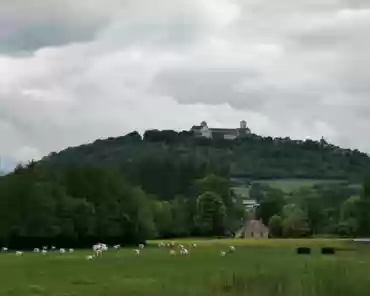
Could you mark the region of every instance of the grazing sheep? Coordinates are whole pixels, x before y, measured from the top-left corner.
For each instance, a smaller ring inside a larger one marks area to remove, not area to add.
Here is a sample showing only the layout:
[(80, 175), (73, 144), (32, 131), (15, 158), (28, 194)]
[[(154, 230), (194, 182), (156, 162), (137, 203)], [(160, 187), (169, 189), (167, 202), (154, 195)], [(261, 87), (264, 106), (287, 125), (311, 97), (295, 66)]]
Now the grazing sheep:
[(49, 248), (47, 246), (42, 246), (44, 247), (41, 249), (46, 250)]
[(104, 252), (108, 250), (108, 248), (105, 244), (101, 243), (96, 243), (98, 244), (93, 245), (93, 250), (96, 254), (97, 256), (101, 256), (102, 254), (102, 252)]
[(225, 251), (221, 251), (220, 254), (222, 257), (226, 256), (226, 252)]
[(115, 245), (113, 248), (116, 250), (120, 249), (121, 246), (119, 245)]
[(180, 254), (184, 256), (188, 255), (189, 252), (188, 249), (184, 248), (182, 250), (181, 248)]
[(158, 245), (159, 248), (161, 248), (165, 246), (164, 242), (160, 242)]
[(194, 248), (198, 247), (197, 246), (197, 245), (198, 244), (194, 243), (190, 245)]
[(33, 252), (35, 253), (39, 253), (40, 251), (40, 249), (38, 248), (34, 248)]
[(95, 253), (97, 250), (101, 250), (101, 245), (99, 244), (95, 244), (95, 246), (94, 244), (92, 248)]
[(8, 248), (6, 247), (2, 247), (2, 252), (7, 252), (8, 250)]
[(135, 255), (138, 255), (136, 256), (140, 255), (140, 250), (139, 249), (135, 249), (134, 251)]
[(234, 246), (230, 246), (229, 249), (230, 252), (235, 252), (235, 247)]
[(170, 250), (170, 255), (172, 256), (176, 255), (176, 251), (174, 250)]
[(63, 254), (67, 251), (63, 248), (61, 248), (60, 251), (61, 254)]
[(69, 253), (73, 253), (74, 251), (73, 247), (72, 249), (71, 247), (69, 250)]
[(23, 252), (21, 251), (16, 251), (16, 256), (22, 256), (23, 254)]
[(86, 260), (93, 260), (94, 256), (92, 255), (88, 255), (86, 258)]
[(51, 247), (52, 250), (56, 250), (56, 247), (54, 246)]
[(144, 248), (144, 244), (140, 244), (138, 245), (140, 249), (143, 249)]
[(41, 254), (42, 253), (43, 254), (47, 254), (47, 250), (42, 250)]

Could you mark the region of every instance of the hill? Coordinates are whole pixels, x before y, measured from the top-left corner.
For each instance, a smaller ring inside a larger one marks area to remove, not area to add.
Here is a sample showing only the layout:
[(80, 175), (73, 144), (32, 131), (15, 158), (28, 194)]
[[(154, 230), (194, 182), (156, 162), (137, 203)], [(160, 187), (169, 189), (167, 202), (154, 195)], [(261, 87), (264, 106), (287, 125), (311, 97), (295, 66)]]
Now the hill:
[[(368, 155), (357, 150), (344, 149), (328, 143), (323, 140), (319, 142), (310, 140), (298, 141), (287, 138), (279, 138), (263, 137), (252, 134), (246, 137), (234, 140), (210, 139), (194, 137), (192, 133), (185, 131), (178, 133), (171, 130), (162, 131), (150, 130), (141, 137), (138, 133), (134, 132), (122, 137), (98, 140), (93, 143), (67, 149), (57, 153), (52, 153), (41, 161), (46, 164), (59, 166), (68, 163), (86, 164), (90, 163), (119, 167), (131, 176), (134, 169), (138, 174), (149, 168), (143, 168), (143, 163), (151, 163), (155, 166), (167, 166), (167, 174), (172, 175), (173, 170), (179, 169), (183, 165), (203, 167), (208, 167), (232, 178), (244, 180), (267, 179), (314, 179), (362, 181), (362, 177), (369, 167), (370, 159)], [(157, 175), (153, 178), (169, 177)]]
[[(370, 222), (368, 218), (370, 190), (370, 178), (368, 183), (361, 182), (369, 165), (369, 156), (356, 150), (341, 149), (324, 141), (320, 142), (265, 138), (252, 134), (233, 140), (197, 138), (189, 131), (180, 132), (151, 130), (142, 136), (135, 132), (116, 138), (110, 138), (81, 146), (68, 148), (58, 153), (52, 153), (41, 160), (17, 167), (14, 172), (0, 178), (0, 244), (25, 247), (36, 247), (53, 244), (57, 245), (88, 246), (97, 241), (126, 244), (139, 242), (151, 238), (230, 235), (239, 228), (250, 213), (244, 208), (242, 199), (232, 188), (247, 188), (249, 196), (260, 204), (254, 214), (271, 227), (273, 236), (296, 237), (321, 234), (346, 235), (364, 235), (370, 233)], [(309, 188), (295, 187), (297, 183), (310, 184)], [(365, 184), (364, 188), (352, 187), (351, 183)]]

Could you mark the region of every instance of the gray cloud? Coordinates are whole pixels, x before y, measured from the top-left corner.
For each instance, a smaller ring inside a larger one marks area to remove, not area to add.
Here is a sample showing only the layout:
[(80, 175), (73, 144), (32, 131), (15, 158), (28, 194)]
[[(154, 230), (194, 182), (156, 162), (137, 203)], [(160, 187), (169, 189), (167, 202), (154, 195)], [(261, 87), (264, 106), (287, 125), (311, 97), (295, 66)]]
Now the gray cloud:
[[(263, 135), (319, 138), (324, 136), (337, 144), (357, 148), (370, 152), (370, 143), (364, 136), (370, 123), (369, 79), (370, 43), (366, 33), (370, 27), (370, 5), (366, 1), (320, 0), (257, 0), (193, 0), (127, 1), (109, 0), (103, 2), (86, 0), (76, 1), (37, 0), (37, 6), (31, 6), (28, 2), (18, 0), (0, 4), (0, 20), (7, 25), (0, 28), (0, 49), (8, 51), (0, 56), (0, 138), (0, 155), (14, 161), (38, 158), (52, 151), (104, 137), (121, 135), (134, 129), (142, 131), (148, 128), (163, 128), (186, 129), (204, 119), (214, 126), (236, 126), (241, 119), (246, 119), (252, 130)], [(14, 54), (26, 50), (27, 55), (19, 56)]]

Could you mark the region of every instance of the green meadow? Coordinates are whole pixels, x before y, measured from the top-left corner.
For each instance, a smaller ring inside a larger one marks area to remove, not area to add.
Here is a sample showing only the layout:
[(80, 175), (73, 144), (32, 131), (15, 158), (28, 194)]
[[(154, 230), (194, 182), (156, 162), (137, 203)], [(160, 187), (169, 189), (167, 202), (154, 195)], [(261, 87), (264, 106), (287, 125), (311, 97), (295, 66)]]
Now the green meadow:
[[(89, 261), (85, 259), (92, 251), (79, 251), (69, 254), (49, 253), (45, 255), (25, 252), (23, 256), (16, 256), (14, 251), (0, 254), (1, 278), (0, 295), (25, 296), (45, 295), (56, 296), (102, 296), (145, 295), (149, 296), (184, 295), (230, 295), (273, 296), (277, 295), (292, 296), (345, 296), (364, 296), (370, 291), (370, 283), (368, 276), (370, 269), (370, 253), (366, 246), (358, 246), (346, 240), (313, 239), (297, 240), (292, 239), (282, 240), (193, 240), (187, 239), (175, 241), (186, 246), (196, 242), (197, 248), (189, 248), (189, 256), (169, 255), (169, 248), (158, 248), (158, 241), (152, 241), (141, 252), (140, 256), (135, 256), (132, 248), (124, 248), (118, 251), (110, 250), (101, 257)], [(313, 253), (309, 255), (296, 255), (296, 246), (307, 246), (312, 248)], [(331, 246), (337, 249), (336, 255), (320, 255), (320, 248), (324, 246)], [(224, 257), (220, 256), (220, 251), (227, 251), (229, 245), (235, 245), (236, 252), (228, 254)]]

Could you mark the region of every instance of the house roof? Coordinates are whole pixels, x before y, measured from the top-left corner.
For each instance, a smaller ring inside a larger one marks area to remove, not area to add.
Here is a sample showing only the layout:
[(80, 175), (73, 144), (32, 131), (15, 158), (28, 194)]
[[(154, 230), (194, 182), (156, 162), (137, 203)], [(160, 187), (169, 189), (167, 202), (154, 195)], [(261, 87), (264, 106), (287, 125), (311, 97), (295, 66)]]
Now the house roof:
[(201, 129), (201, 126), (197, 126), (195, 125), (193, 126), (192, 126), (191, 130), (197, 129)]
[(263, 224), (262, 221), (258, 220), (251, 220), (247, 222), (245, 226), (247, 230), (248, 229), (253, 229), (255, 231), (260, 231), (267, 232), (269, 231), (268, 227)]

